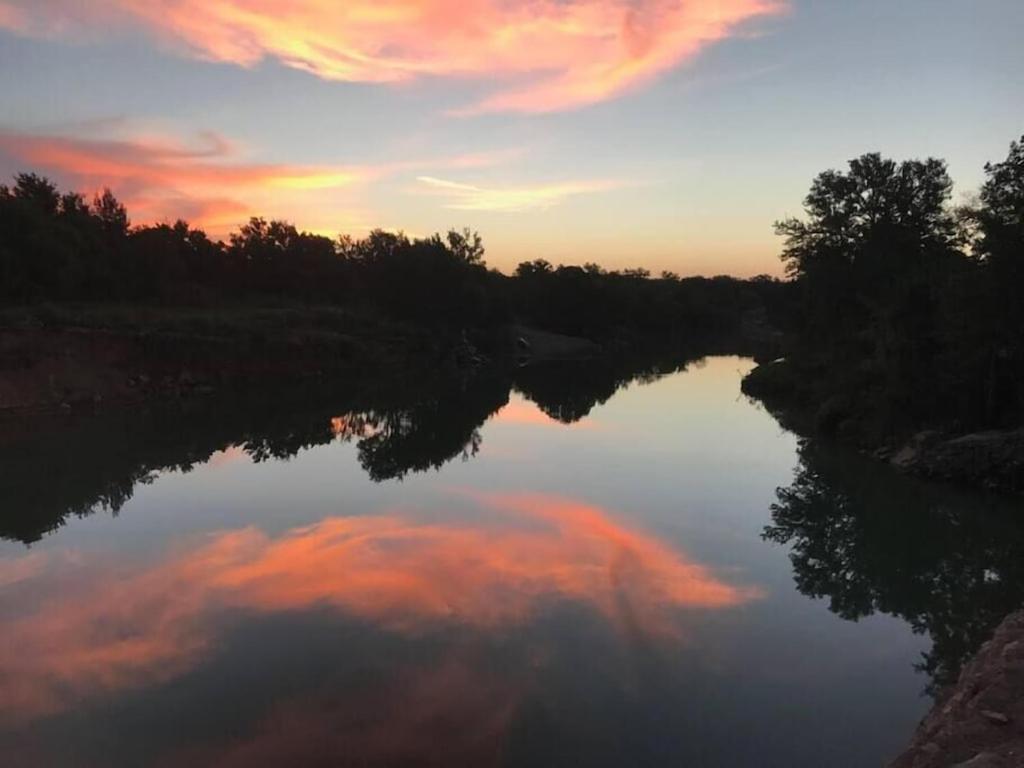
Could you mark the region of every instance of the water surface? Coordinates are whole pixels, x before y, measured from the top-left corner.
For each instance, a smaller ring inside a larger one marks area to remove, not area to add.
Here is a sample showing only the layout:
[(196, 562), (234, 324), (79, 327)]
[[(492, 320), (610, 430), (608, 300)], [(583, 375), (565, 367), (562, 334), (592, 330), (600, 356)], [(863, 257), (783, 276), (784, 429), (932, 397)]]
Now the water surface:
[(931, 702), (924, 691), (947, 680), (1003, 613), (1024, 598), (1024, 533), (1008, 503), (901, 478), (850, 453), (801, 442), (738, 390), (749, 360), (719, 356), (677, 367), (558, 366), (442, 382), (393, 383), (369, 390), (254, 394), (213, 402), (80, 419), (30, 431), (3, 449), (8, 472), (0, 485), (0, 747), (8, 765), (513, 765), (876, 766), (900, 749)]

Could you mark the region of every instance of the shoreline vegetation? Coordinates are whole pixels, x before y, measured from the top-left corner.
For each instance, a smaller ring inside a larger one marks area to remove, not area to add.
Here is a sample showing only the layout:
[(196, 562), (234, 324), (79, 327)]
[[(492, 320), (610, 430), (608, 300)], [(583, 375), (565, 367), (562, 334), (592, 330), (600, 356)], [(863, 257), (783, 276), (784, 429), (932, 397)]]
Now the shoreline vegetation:
[[(763, 403), (785, 426), (813, 440), (846, 444), (905, 473), (1013, 494), (1024, 491), (1024, 277), (1024, 141), (1013, 142), (1006, 160), (984, 166), (986, 179), (975, 202), (956, 208), (949, 205), (952, 185), (942, 160), (894, 162), (872, 153), (851, 161), (847, 172), (828, 171), (817, 176), (805, 201), (806, 218), (778, 222), (776, 231), (786, 239), (782, 255), (795, 295), (783, 356), (755, 367), (742, 383), (743, 392)], [(1024, 652), (1024, 617), (1011, 612), (965, 664), (961, 658), (946, 673), (963, 665), (958, 679), (938, 681), (935, 704), (892, 768), (1007, 768), (1024, 760)], [(774, 514), (805, 510), (817, 525), (813, 478), (782, 492)], [(972, 646), (993, 626), (987, 619), (979, 624)], [(776, 524), (777, 539), (790, 541), (789, 529)], [(842, 569), (827, 572), (826, 580), (839, 578)], [(842, 496), (826, 506), (843, 508)]]
[(950, 200), (952, 184), (942, 160), (893, 162), (873, 153), (851, 161), (846, 172), (828, 171), (817, 176), (804, 203), (806, 217), (779, 222), (775, 229), (786, 239), (782, 255), (793, 294), (784, 355), (753, 370), (743, 383), (744, 392), (762, 401), (783, 423), (802, 433), (835, 440), (858, 448), (908, 473), (1011, 493), (1024, 491), (1024, 262), (1024, 139), (1012, 143), (1006, 160), (985, 165), (985, 181), (972, 204), (953, 207)]
[(681, 278), (668, 272), (656, 277), (641, 269), (609, 271), (595, 264), (556, 266), (542, 259), (521, 263), (511, 276), (487, 267), (481, 236), (466, 229), (420, 239), (376, 229), (363, 239), (329, 238), (300, 231), (286, 222), (253, 218), (224, 244), (183, 223), (131, 227), (126, 209), (108, 190), (90, 202), (34, 174), (19, 174), (12, 187), (0, 187), (0, 298), (7, 308), (0, 310), (0, 413), (89, 407), (112, 402), (137, 402), (156, 395), (191, 395), (241, 383), (310, 376), (386, 374), (436, 369), (455, 370), (513, 360), (538, 360), (743, 349), (771, 357), (781, 341), (772, 316), (783, 310), (787, 285), (771, 278)]

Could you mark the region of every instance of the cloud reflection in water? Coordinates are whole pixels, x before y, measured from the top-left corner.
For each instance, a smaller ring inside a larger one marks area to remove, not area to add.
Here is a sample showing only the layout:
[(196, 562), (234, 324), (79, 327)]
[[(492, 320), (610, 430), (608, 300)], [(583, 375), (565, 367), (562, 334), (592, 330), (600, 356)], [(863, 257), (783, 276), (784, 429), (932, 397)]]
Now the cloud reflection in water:
[[(27, 609), (8, 623), (0, 656), (0, 676), (6, 692), (0, 711), (2, 720), (18, 720), (58, 712), (93, 694), (162, 684), (199, 665), (208, 656), (236, 612), (275, 613), (327, 606), (391, 632), (412, 634), (454, 624), (491, 633), (528, 622), (543, 605), (563, 599), (588, 606), (623, 632), (668, 640), (679, 639), (679, 609), (719, 609), (739, 605), (759, 596), (756, 589), (730, 585), (652, 536), (624, 526), (603, 509), (574, 500), (542, 495), (463, 494), (478, 506), (479, 515), (469, 522), (423, 521), (404, 513), (332, 518), (273, 537), (252, 527), (217, 533), (155, 565), (131, 566), (87, 562), (75, 557), (52, 555), (43, 573), (17, 583), (28, 592)], [(31, 597), (41, 581), (55, 598), (36, 606)], [(4, 570), (21, 568), (18, 559), (0, 565), (0, 584)]]

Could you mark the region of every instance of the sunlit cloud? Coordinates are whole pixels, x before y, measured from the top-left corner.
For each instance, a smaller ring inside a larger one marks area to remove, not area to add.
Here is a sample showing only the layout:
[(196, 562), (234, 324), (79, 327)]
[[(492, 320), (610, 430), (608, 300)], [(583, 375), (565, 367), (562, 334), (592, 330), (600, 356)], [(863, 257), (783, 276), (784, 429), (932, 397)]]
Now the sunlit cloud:
[(622, 186), (620, 182), (604, 180), (567, 181), (536, 185), (501, 187), (485, 187), (452, 181), (430, 176), (417, 177), (425, 192), (446, 198), (445, 207), (452, 210), (470, 211), (515, 212), (549, 208), (561, 204), (570, 197), (607, 191)]
[(221, 235), (246, 220), (251, 215), (299, 210), (304, 193), (344, 189), (374, 177), (377, 168), (256, 163), (242, 160), (227, 140), (212, 134), (202, 134), (190, 143), (148, 139), (99, 139), (25, 134), (0, 131), (0, 151), (25, 167), (55, 175), (60, 182), (87, 192), (109, 186), (126, 203), (135, 223), (169, 222), (181, 217)]
[(28, 168), (53, 176), (59, 183), (89, 194), (108, 186), (127, 205), (134, 224), (145, 224), (183, 219), (221, 238), (254, 215), (288, 218), (308, 230), (334, 235), (343, 230), (365, 230), (371, 228), (373, 215), (362, 207), (354, 192), (370, 183), (395, 174), (435, 168), (481, 168), (503, 163), (521, 154), (520, 147), (431, 158), (398, 159), (381, 164), (317, 165), (261, 163), (246, 160), (244, 152), (223, 136), (206, 131), (188, 141), (149, 135), (112, 138), (38, 134), (0, 130), (0, 160), (7, 156), (12, 169)]
[[(69, 562), (65, 559), (27, 564), (15, 559), (0, 564), (0, 582), (26, 589), (20, 615), (14, 594), (0, 652), (0, 675), (5, 687), (0, 718), (10, 720), (58, 711), (98, 692), (160, 684), (201, 663), (234, 611), (265, 613), (328, 606), (394, 632), (421, 632), (432, 626), (455, 623), (484, 631), (527, 622), (547, 601), (566, 600), (584, 603), (629, 634), (671, 639), (678, 636), (677, 612), (684, 609), (719, 609), (740, 605), (758, 596), (757, 590), (726, 584), (709, 569), (647, 534), (625, 527), (603, 509), (572, 500), (538, 495), (466, 495), (481, 512), (468, 523), (423, 522), (402, 514), (329, 519), (273, 538), (253, 527), (216, 534), (194, 548), (155, 565)], [(34, 597), (42, 581), (53, 598), (40, 605)]]
[(96, 0), (87, 7), (71, 0), (0, 0), (0, 24), (23, 34), (80, 37), (120, 26), (124, 29), (142, 26), (170, 49), (197, 58), (251, 67), (268, 58), (328, 80), (374, 83), (404, 83), (435, 76), (488, 82), (493, 92), (455, 112), (542, 112), (567, 109), (604, 101), (693, 59), (708, 46), (737, 34), (746, 22), (783, 11), (783, 0), (533, 0), (525, 4), (508, 0), (354, 0), (340, 4), (331, 0), (174, 0), (156, 3), (145, 0)]

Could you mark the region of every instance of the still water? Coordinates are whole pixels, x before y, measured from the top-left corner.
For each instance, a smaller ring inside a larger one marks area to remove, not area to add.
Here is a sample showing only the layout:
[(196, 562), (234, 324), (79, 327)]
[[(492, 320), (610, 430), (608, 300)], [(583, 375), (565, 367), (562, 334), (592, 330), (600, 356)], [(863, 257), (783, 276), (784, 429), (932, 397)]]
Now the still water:
[(1024, 529), (1007, 503), (901, 478), (855, 455), (799, 441), (738, 389), (748, 360), (719, 357), (640, 371), (580, 365), (530, 369), (445, 383), (399, 382), (360, 390), (266, 394), (63, 422), (29, 430), (4, 448), (0, 508), (0, 753), (6, 766), (350, 766), (401, 765), (628, 766), (879, 766), (901, 748), (932, 701), (925, 692), (946, 681), (1001, 616), (1024, 598)]

